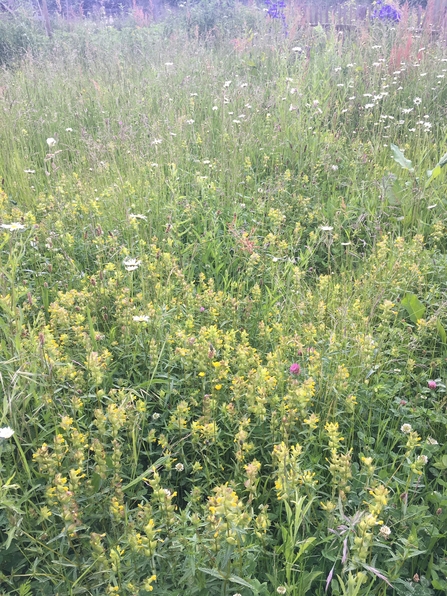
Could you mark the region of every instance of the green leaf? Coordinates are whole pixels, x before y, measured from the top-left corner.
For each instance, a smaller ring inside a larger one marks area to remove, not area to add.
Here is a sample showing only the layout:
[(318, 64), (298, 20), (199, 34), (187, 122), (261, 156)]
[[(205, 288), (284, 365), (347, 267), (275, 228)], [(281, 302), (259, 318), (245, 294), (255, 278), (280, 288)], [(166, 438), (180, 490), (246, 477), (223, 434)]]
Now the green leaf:
[(380, 182), (380, 186), (382, 195), (387, 201), (389, 205), (395, 206), (400, 204), (403, 192), (403, 190), (396, 175), (389, 173), (382, 178)]
[(227, 579), (227, 576), (223, 573), (218, 570), (211, 569), (209, 568), (205, 568), (199, 567), (199, 570), (206, 574), (221, 580)]
[(321, 574), (322, 576), (322, 571), (320, 571), (306, 572), (302, 571), (300, 576), (301, 586), (301, 590), (303, 594), (305, 594), (310, 590), (311, 586), (315, 579), (317, 579)]
[(437, 319), (436, 324), (436, 328), (439, 336), (440, 336), (442, 343), (447, 343), (447, 335), (445, 330), (439, 319)]
[(441, 459), (436, 461), (432, 466), (442, 471), (446, 470), (447, 468), (447, 455), (443, 455)]
[(437, 177), (438, 177), (441, 172), (441, 168), (438, 163), (433, 170), (429, 170), (427, 171), (427, 175), (431, 180), (427, 181), (430, 182)]
[(28, 581), (25, 583), (20, 585), (18, 590), (19, 596), (32, 596), (32, 588), (31, 583), (32, 582)]
[(14, 538), (19, 527), (18, 526), (14, 526), (7, 531), (7, 536), (8, 536), (6, 541), (2, 547), (6, 550), (8, 550), (11, 545), (12, 541)]
[(408, 170), (409, 171), (414, 171), (414, 168), (412, 166), (412, 162), (405, 157), (403, 153), (397, 146), (392, 143), (391, 142), (390, 147), (393, 153), (393, 159), (403, 168)]
[(254, 594), (258, 594), (258, 591), (252, 584), (241, 578), (238, 576), (232, 575), (229, 577), (229, 581), (243, 586), (248, 588), (252, 590)]
[(438, 163), (433, 170), (429, 170), (427, 171), (427, 175), (428, 179), (425, 186), (426, 188), (430, 185), (432, 181), (436, 179), (441, 173), (442, 168), (446, 165), (447, 165), (447, 153), (445, 153), (441, 158)]
[(425, 185), (426, 188), (440, 175), (441, 171), (441, 167), (437, 164), (433, 170), (428, 170), (427, 173), (428, 179)]
[(199, 570), (206, 574), (211, 575), (211, 576), (222, 580), (227, 581), (238, 584), (250, 589), (255, 594), (259, 593), (257, 588), (247, 581), (235, 575), (228, 575), (221, 571), (209, 568), (204, 568), (200, 567)]
[(92, 476), (91, 483), (94, 490), (94, 493), (97, 493), (99, 490), (102, 484), (102, 480), (100, 475), (98, 473), (94, 472)]
[(301, 558), (301, 557), (304, 553), (311, 545), (316, 539), (316, 537), (310, 537), (299, 543), (298, 543), (294, 546), (299, 546), (299, 549), (295, 556), (294, 561), (295, 562)]
[(141, 474), (136, 478), (123, 487), (122, 488), (123, 491), (126, 491), (137, 484), (142, 481), (153, 473), (153, 471), (162, 466), (169, 458), (169, 456), (162, 456), (153, 463), (146, 471)]
[(404, 297), (401, 302), (402, 306), (406, 309), (410, 318), (413, 323), (417, 323), (419, 319), (423, 318), (425, 311), (425, 307), (419, 300), (416, 295), (411, 293), (407, 293)]

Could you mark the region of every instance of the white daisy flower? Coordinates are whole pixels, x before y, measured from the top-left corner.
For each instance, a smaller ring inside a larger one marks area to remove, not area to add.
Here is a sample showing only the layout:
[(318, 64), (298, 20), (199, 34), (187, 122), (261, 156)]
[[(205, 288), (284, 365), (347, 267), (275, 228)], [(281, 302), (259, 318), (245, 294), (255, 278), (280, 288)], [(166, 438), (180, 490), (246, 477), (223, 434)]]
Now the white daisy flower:
[(18, 222), (14, 222), (10, 224), (1, 224), (0, 227), (2, 227), (4, 229), (11, 231), (17, 231), (24, 230), (25, 228), (25, 226)]
[(145, 323), (149, 322), (150, 318), (149, 316), (145, 315), (137, 315), (133, 316), (133, 321), (136, 322), (145, 322)]
[(3, 439), (8, 439), (12, 437), (13, 436), (15, 431), (8, 426), (9, 427), (6, 427), (0, 428), (0, 438)]
[(123, 261), (123, 265), (127, 271), (133, 271), (137, 269), (138, 269), (141, 264), (141, 260), (129, 257), (126, 257)]

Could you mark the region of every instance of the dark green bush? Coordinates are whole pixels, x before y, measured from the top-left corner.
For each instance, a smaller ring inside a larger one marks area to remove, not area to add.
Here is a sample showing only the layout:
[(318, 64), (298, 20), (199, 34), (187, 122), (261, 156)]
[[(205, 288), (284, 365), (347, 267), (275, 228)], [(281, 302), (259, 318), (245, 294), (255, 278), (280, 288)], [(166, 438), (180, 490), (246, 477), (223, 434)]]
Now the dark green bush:
[(0, 18), (0, 65), (8, 67), (28, 53), (35, 51), (45, 43), (46, 37), (43, 28), (41, 29), (38, 22), (37, 23), (24, 14), (18, 16), (4, 15)]
[(167, 34), (171, 34), (177, 30), (187, 30), (189, 37), (203, 37), (210, 34), (226, 34), (236, 36), (243, 30), (250, 29), (253, 25), (258, 15), (253, 10), (249, 10), (243, 3), (232, 0), (200, 0), (197, 2), (179, 2), (177, 7), (165, 21), (165, 30)]

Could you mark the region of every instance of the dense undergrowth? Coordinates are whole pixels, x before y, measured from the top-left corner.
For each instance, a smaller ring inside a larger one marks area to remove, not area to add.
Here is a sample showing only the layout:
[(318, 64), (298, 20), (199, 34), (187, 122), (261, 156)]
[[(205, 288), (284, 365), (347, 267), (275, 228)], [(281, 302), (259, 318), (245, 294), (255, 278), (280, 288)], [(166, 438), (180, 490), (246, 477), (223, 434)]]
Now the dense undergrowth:
[[(288, 37), (253, 8), (235, 9), (232, 33), (217, 28), (203, 38), (197, 27), (79, 25), (63, 31), (0, 75), (1, 272), (0, 279), (1, 405), (0, 584), (4, 594), (237, 595), (397, 595), (434, 596), (447, 591), (446, 400), (446, 187), (442, 156), (446, 153), (447, 54), (444, 42), (410, 32), (404, 22), (394, 27), (378, 24), (351, 34), (290, 26)], [(440, 161), (431, 181), (426, 175)]]

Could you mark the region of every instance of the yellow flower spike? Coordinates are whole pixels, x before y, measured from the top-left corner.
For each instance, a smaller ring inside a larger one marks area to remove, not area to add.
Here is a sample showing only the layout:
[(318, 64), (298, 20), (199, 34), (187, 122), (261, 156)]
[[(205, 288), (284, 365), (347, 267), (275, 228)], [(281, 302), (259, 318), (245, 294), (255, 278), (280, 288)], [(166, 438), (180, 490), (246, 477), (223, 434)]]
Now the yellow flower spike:
[(73, 423), (73, 419), (69, 416), (63, 416), (60, 423), (61, 427), (65, 430), (68, 430), (71, 426)]
[(309, 418), (304, 419), (303, 422), (307, 425), (308, 425), (311, 430), (315, 430), (317, 427), (317, 423), (319, 422), (319, 418), (313, 413), (309, 416)]
[(330, 501), (325, 501), (327, 502), (320, 502), (320, 505), (322, 509), (330, 513), (336, 509), (336, 504)]
[(146, 579), (143, 584), (143, 588), (147, 591), (151, 592), (154, 588), (153, 587), (151, 584), (157, 580), (156, 575), (152, 575), (151, 577)]
[(349, 413), (353, 413), (357, 404), (357, 400), (356, 396), (352, 395), (351, 395), (346, 398), (346, 406), (347, 410)]

